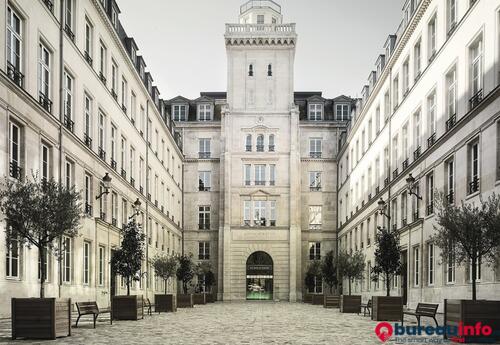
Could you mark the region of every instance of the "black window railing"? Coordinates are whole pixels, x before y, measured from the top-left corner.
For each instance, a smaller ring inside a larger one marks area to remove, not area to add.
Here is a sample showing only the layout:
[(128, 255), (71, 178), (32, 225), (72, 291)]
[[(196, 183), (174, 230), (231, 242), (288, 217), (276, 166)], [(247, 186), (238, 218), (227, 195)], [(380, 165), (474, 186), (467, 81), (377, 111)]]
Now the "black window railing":
[(322, 153), (320, 152), (310, 152), (310, 158), (320, 158), (322, 157)]
[(125, 105), (123, 104), (121, 105), (122, 111), (126, 114), (127, 113), (127, 109)]
[(85, 146), (86, 146), (90, 149), (92, 149), (92, 139), (88, 134), (84, 133), (84, 140)]
[(409, 165), (409, 160), (407, 157), (402, 163), (402, 169), (403, 171), (407, 169)]
[(21, 178), (22, 172), (22, 168), (15, 162), (11, 161), (9, 165), (9, 173), (10, 177), (20, 180)]
[(74, 130), (74, 121), (70, 118), (68, 116), (64, 116), (64, 126), (71, 132), (75, 131)]
[(102, 72), (103, 71), (99, 72), (99, 78), (101, 81), (102, 82), (105, 84), (106, 84), (106, 78)]
[(64, 30), (68, 37), (73, 41), (75, 40), (75, 36), (71, 28), (67, 23), (64, 28)]
[(99, 216), (102, 221), (106, 221), (106, 213), (104, 212), (100, 212), (100, 215)]
[(483, 97), (483, 90), (481, 89), (473, 95), (469, 101), (470, 107), (470, 109), (472, 109), (476, 107), (482, 101)]
[(147, 195), (147, 198), (150, 202), (151, 200), (151, 195), (149, 192)]
[(199, 152), (199, 158), (202, 159), (209, 159), (211, 155), (211, 153), (209, 152)]
[(475, 178), (470, 182), (469, 183), (469, 194), (471, 194), (479, 191), (479, 186), (480, 186), (479, 182), (479, 178)]
[(250, 145), (246, 145), (245, 148), (246, 152), (251, 152), (252, 150), (252, 146)]
[(392, 224), (392, 231), (396, 231), (397, 229), (397, 224)]
[(393, 179), (397, 178), (398, 174), (399, 174), (398, 169), (397, 167), (393, 172)]
[(144, 190), (143, 186), (140, 186), (139, 188), (139, 192), (142, 194), (144, 194)]
[(94, 65), (93, 64), (93, 60), (89, 53), (90, 52), (85, 51), (84, 54), (85, 59), (90, 66)]
[(389, 177), (386, 177), (384, 180), (384, 187), (387, 187), (388, 186), (390, 181)]
[(106, 160), (106, 153), (103, 148), (99, 147), (98, 148), (98, 154), (100, 159), (104, 161)]
[(429, 202), (431, 203), (427, 205), (426, 210), (426, 215), (428, 216), (434, 213), (434, 206), (433, 202)]
[(127, 173), (125, 169), (123, 167), (121, 170), (121, 174), (122, 178), (126, 179), (127, 175)]
[(155, 207), (159, 208), (158, 207), (158, 200), (156, 200), (154, 201)]
[(256, 147), (256, 151), (259, 152), (264, 152), (264, 145), (257, 145)]
[(448, 131), (452, 129), (455, 126), (456, 122), (456, 114), (451, 115), (453, 116), (448, 117), (450, 118), (446, 121), (446, 131)]
[(135, 180), (132, 176), (130, 179), (130, 183), (134, 188), (135, 186)]
[(52, 11), (53, 13), (53, 2), (50, 0), (43, 0), (44, 3), (51, 13)]
[(251, 181), (250, 180), (246, 180), (245, 182), (245, 186), (250, 186), (251, 185)]
[(7, 63), (7, 74), (10, 79), (17, 85), (22, 88), (24, 88), (24, 76), (17, 67), (15, 67), (12, 63), (8, 62)]
[(321, 186), (310, 186), (310, 191), (321, 191)]
[(39, 95), (39, 103), (44, 109), (50, 113), (51, 113), (52, 107), (52, 102), (44, 93), (40, 92)]
[(199, 185), (199, 191), (207, 192), (210, 191), (211, 187), (209, 186)]
[(434, 132), (427, 140), (427, 144), (428, 148), (432, 147), (434, 144), (436, 140), (436, 133)]
[(362, 200), (361, 205), (361, 207), (364, 207), (365, 204), (365, 200)]
[(270, 220), (269, 222), (269, 226), (274, 227), (276, 226), (276, 220)]
[(400, 221), (402, 222), (402, 227), (405, 227), (407, 224), (407, 220), (408, 219), (404, 218)]
[(85, 205), (85, 214), (89, 215), (90, 217), (92, 214), (92, 205), (91, 205), (87, 203)]
[(413, 155), (414, 153), (414, 160), (416, 160), (420, 157), (421, 153), (421, 146), (420, 146), (414, 151)]
[(111, 162), (111, 168), (116, 171), (117, 169), (117, 163), (112, 157)]
[(162, 205), (161, 208), (161, 212), (164, 213), (164, 205)]
[(257, 226), (266, 226), (266, 219), (264, 218), (259, 219), (261, 220), (254, 220), (254, 225)]
[(117, 219), (116, 218), (112, 218), (112, 223), (111, 224), (116, 227), (117, 225)]
[(378, 194), (380, 191), (380, 186), (377, 186), (375, 189), (375, 194)]
[(454, 192), (453, 190), (450, 190), (446, 197), (446, 199), (449, 204), (453, 204), (454, 202), (455, 197)]
[(414, 212), (413, 215), (413, 221), (417, 221), (419, 218), (419, 212), (418, 210)]
[(255, 184), (256, 185), (261, 185), (261, 186), (265, 185), (265, 181), (257, 181), (256, 179)]
[(275, 145), (269, 145), (269, 152), (274, 152), (275, 150)]
[(208, 221), (204, 221), (206, 222), (199, 223), (199, 230), (209, 230), (210, 228), (210, 222)]
[(372, 193), (369, 193), (368, 196), (368, 200), (371, 200), (372, 198)]
[(114, 99), (117, 100), (118, 95), (117, 94), (114, 89), (111, 89), (111, 94)]

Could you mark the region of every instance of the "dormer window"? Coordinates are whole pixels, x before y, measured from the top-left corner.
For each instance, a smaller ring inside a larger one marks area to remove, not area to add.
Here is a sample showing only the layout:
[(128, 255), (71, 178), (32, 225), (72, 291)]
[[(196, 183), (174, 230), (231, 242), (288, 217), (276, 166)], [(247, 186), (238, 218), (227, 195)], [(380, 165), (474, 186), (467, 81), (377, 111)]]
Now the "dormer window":
[(335, 118), (340, 121), (348, 121), (349, 117), (349, 104), (337, 104), (335, 110)]
[(112, 23), (116, 30), (117, 27), (118, 17), (118, 15), (115, 9), (112, 9), (111, 17)]
[(270, 77), (273, 75), (272, 68), (272, 64), (269, 64), (268, 67), (267, 75)]
[(211, 121), (212, 119), (212, 105), (210, 104), (199, 104), (198, 107), (198, 117), (199, 121)]
[(257, 15), (257, 24), (264, 24), (264, 19), (265, 19), (264, 15)]
[(135, 66), (136, 60), (136, 51), (134, 47), (132, 47), (131, 50), (131, 58)]
[(310, 121), (318, 121), (322, 120), (323, 110), (323, 104), (317, 103), (313, 104), (309, 104), (309, 114), (308, 112), (309, 117), (308, 117)]
[(187, 121), (187, 105), (173, 105), (172, 108), (172, 117), (174, 121)]
[(249, 77), (253, 77), (254, 73), (253, 66), (253, 64), (250, 64), (249, 67), (248, 71), (248, 75)]

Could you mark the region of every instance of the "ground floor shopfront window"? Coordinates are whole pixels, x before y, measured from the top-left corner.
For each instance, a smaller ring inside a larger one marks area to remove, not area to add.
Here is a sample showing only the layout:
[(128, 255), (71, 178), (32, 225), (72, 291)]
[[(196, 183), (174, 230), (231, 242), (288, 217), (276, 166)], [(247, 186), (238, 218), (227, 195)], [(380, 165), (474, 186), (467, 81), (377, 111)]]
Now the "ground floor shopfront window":
[(271, 256), (265, 252), (259, 251), (250, 255), (247, 261), (246, 268), (246, 300), (272, 300), (273, 296), (273, 262)]

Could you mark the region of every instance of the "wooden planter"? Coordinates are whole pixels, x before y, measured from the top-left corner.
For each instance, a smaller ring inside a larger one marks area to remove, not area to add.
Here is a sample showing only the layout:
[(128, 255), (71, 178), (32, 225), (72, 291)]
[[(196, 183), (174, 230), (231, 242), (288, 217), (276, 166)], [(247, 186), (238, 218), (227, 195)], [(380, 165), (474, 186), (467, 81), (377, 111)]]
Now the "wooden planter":
[(339, 308), (340, 306), (340, 296), (334, 295), (324, 295), (324, 302), (323, 306), (326, 308)]
[(372, 312), (371, 319), (375, 321), (403, 321), (403, 300), (401, 296), (372, 296)]
[(144, 318), (143, 301), (143, 295), (132, 295), (130, 296), (113, 296), (112, 303), (111, 312), (111, 316), (113, 320), (136, 320)]
[(195, 305), (198, 304), (204, 305), (207, 303), (206, 298), (207, 295), (204, 293), (197, 293), (193, 294), (193, 302)]
[(206, 302), (209, 303), (214, 303), (216, 300), (217, 299), (215, 294), (213, 293), (208, 293), (206, 296)]
[(444, 326), (453, 326), (457, 327), (461, 321), (463, 326), (475, 326), (479, 321), (483, 326), (487, 325), (490, 326), (493, 332), (490, 337), (464, 335), (462, 340), (466, 343), (477, 342), (477, 343), (484, 342), (490, 343), (494, 339), (498, 342), (500, 339), (500, 301), (476, 300), (477, 301), (467, 300), (452, 300), (444, 299)]
[(361, 296), (359, 295), (341, 295), (340, 298), (340, 312), (343, 313), (360, 313), (361, 309)]
[(324, 295), (322, 294), (312, 294), (312, 304), (315, 305), (323, 305), (324, 303)]
[(306, 303), (312, 303), (312, 294), (308, 293), (305, 293), (303, 297), (303, 302)]
[(155, 312), (176, 312), (177, 310), (176, 296), (172, 294), (155, 294)]
[(177, 307), (180, 308), (192, 308), (194, 305), (193, 294), (178, 294), (177, 297)]
[(11, 298), (11, 307), (12, 339), (20, 338), (43, 339), (55, 339), (58, 337), (71, 336), (71, 299), (41, 298)]

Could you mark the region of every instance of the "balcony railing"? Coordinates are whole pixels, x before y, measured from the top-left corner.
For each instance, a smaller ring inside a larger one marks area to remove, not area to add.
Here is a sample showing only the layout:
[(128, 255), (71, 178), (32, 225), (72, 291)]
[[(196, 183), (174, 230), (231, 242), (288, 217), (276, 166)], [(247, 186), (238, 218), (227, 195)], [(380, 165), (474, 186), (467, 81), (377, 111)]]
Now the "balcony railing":
[(321, 186), (310, 186), (310, 191), (321, 191)]
[(106, 84), (106, 78), (102, 72), (103, 71), (99, 72), (99, 78), (101, 81), (102, 82), (105, 84)]
[(266, 220), (267, 219), (263, 218), (259, 220), (254, 220), (254, 226), (266, 226)]
[(413, 220), (414, 222), (418, 220), (419, 218), (419, 212), (418, 210), (414, 212), (413, 215)]
[(111, 159), (111, 168), (116, 171), (117, 169), (117, 163), (112, 157)]
[(264, 152), (264, 145), (257, 145), (256, 147), (256, 151), (259, 152)]
[(428, 206), (427, 204), (426, 211), (426, 215), (428, 216), (434, 213), (434, 205), (432, 201)]
[(147, 198), (150, 202), (151, 200), (151, 195), (149, 192), (147, 195)]
[(140, 186), (139, 188), (139, 192), (142, 194), (144, 194), (144, 190), (143, 186)]
[(246, 145), (245, 148), (246, 152), (251, 152), (252, 150), (252, 146), (250, 145)]
[(85, 214), (90, 215), (88, 216), (92, 216), (92, 205), (91, 205), (87, 203), (85, 205)]
[(480, 186), (479, 182), (479, 178), (474, 178), (469, 184), (469, 194), (471, 194), (479, 191), (479, 186)]
[(211, 155), (211, 153), (209, 152), (199, 152), (199, 158), (202, 159), (209, 159)]
[(473, 109), (482, 101), (483, 97), (483, 90), (481, 89), (473, 95), (469, 101), (470, 105), (470, 109)]
[(9, 165), (9, 173), (10, 177), (20, 180), (21, 178), (22, 173), (22, 169), (16, 162), (12, 162), (12, 160)]
[(270, 180), (269, 183), (270, 186), (275, 186), (275, 182), (276, 183), (274, 180)]
[(397, 224), (392, 224), (392, 231), (396, 231), (397, 229)]
[(100, 212), (100, 215), (99, 216), (102, 221), (106, 221), (106, 213), (104, 212)]
[(132, 176), (130, 179), (130, 183), (132, 187), (135, 187), (135, 180)]
[(419, 146), (414, 152), (414, 160), (416, 160), (420, 157), (421, 153), (421, 146)]
[(158, 200), (156, 200), (154, 201), (155, 207), (159, 208), (158, 207)]
[(86, 146), (90, 149), (92, 149), (92, 139), (88, 134), (84, 133), (84, 140), (85, 146)]
[(454, 192), (453, 190), (450, 190), (446, 197), (446, 199), (449, 204), (453, 204), (454, 202), (455, 197)]
[(75, 131), (74, 130), (74, 121), (69, 118), (68, 116), (64, 116), (64, 126), (71, 132)]
[(295, 36), (295, 24), (290, 24), (226, 24), (226, 34), (235, 35), (241, 35), (256, 34), (270, 36), (276, 35), (285, 36)]
[(112, 218), (112, 225), (116, 227), (117, 225), (117, 219), (116, 218)]
[(407, 157), (402, 163), (402, 171), (406, 170), (408, 168), (409, 164), (409, 160)]
[(7, 74), (10, 79), (17, 85), (22, 88), (24, 88), (24, 76), (17, 67), (15, 67), (12, 63), (8, 62), (7, 63)]
[(121, 174), (122, 178), (126, 179), (127, 178), (127, 174), (125, 169), (122, 168), (121, 170)]
[(127, 109), (125, 105), (123, 104), (121, 105), (122, 111), (126, 114), (127, 113)]
[(275, 150), (275, 145), (269, 145), (268, 150), (269, 148), (269, 152), (274, 152)]
[(106, 153), (103, 149), (102, 147), (98, 147), (98, 154), (100, 159), (104, 161), (106, 160)]
[(210, 228), (210, 222), (202, 222), (204, 223), (199, 223), (199, 230), (209, 230)]
[(209, 186), (199, 185), (199, 191), (206, 192), (210, 191), (211, 187)]
[(390, 181), (389, 177), (386, 177), (384, 180), (384, 187), (387, 187), (388, 186)]
[(448, 131), (452, 129), (455, 126), (456, 122), (456, 114), (451, 115), (453, 116), (448, 117), (450, 118), (446, 121), (446, 131)]
[(428, 148), (432, 147), (434, 144), (436, 140), (436, 133), (434, 132), (427, 140)]
[(251, 181), (250, 180), (246, 180), (245, 182), (245, 186), (250, 186), (251, 185)]
[(393, 179), (397, 178), (397, 177), (399, 173), (397, 167), (393, 172)]
[(405, 227), (407, 224), (407, 219), (405, 218), (403, 218), (401, 222), (402, 222), (402, 227)]
[(111, 94), (114, 99), (117, 100), (118, 95), (117, 94), (114, 89), (111, 89)]
[(52, 107), (52, 102), (44, 93), (40, 92), (39, 95), (39, 103), (44, 109), (50, 113), (51, 113)]
[(43, 0), (44, 3), (51, 13), (52, 11), (53, 13), (53, 2), (50, 0)]
[(256, 187), (258, 185), (264, 186), (265, 185), (265, 181), (257, 181), (256, 179), (255, 183)]
[(75, 36), (70, 26), (66, 24), (64, 28), (65, 33), (67, 34), (70, 39), (70, 40), (74, 41), (75, 40)]
[(377, 186), (375, 189), (375, 194), (378, 194), (380, 191), (380, 186)]
[(368, 196), (368, 200), (371, 200), (372, 198), (372, 193), (369, 193)]
[(93, 60), (89, 53), (90, 52), (85, 51), (84, 54), (85, 59), (90, 66), (94, 65), (93, 64)]
[(320, 152), (310, 152), (310, 158), (320, 158), (322, 157), (322, 153)]

